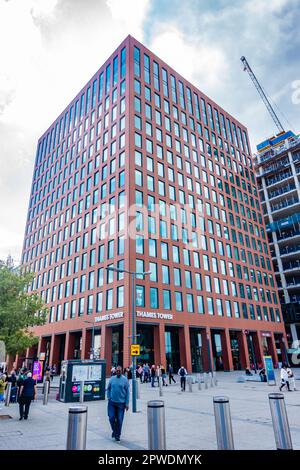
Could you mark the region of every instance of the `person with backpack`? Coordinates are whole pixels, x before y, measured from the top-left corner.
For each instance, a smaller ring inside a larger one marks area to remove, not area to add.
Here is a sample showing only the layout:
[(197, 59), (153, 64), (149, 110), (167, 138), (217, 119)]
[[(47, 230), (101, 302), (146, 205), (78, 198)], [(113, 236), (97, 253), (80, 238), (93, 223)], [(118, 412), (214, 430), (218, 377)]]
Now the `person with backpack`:
[(185, 369), (183, 365), (182, 365), (178, 371), (178, 374), (180, 377), (181, 391), (185, 391), (186, 383), (187, 370)]

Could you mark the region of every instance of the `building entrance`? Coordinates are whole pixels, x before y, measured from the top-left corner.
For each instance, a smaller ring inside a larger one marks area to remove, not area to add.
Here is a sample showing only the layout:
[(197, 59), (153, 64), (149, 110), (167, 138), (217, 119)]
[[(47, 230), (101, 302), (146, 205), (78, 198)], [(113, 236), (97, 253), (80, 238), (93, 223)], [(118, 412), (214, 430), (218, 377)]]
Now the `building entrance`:
[(216, 331), (212, 331), (211, 333), (212, 341), (213, 359), (214, 365), (214, 369), (217, 371), (223, 371), (224, 369), (223, 353), (222, 348), (222, 332)]
[(238, 332), (234, 331), (230, 331), (230, 338), (231, 350), (233, 366), (234, 370), (241, 370), (242, 366), (241, 365), (240, 354), (238, 336)]
[(203, 364), (203, 355), (202, 338), (201, 329), (191, 328), (190, 331), (190, 342), (191, 352), (192, 372), (195, 373), (201, 373), (204, 371)]
[(123, 367), (126, 367), (131, 365), (129, 364), (123, 364), (123, 327), (124, 326), (120, 325), (118, 326), (112, 327), (112, 365), (116, 366), (119, 365), (123, 365)]
[(171, 364), (176, 374), (179, 369), (181, 365), (180, 362), (180, 358), (179, 335), (179, 327), (173, 327), (167, 326), (165, 332), (165, 337), (166, 359), (166, 365), (167, 369), (170, 364)]
[(137, 342), (140, 346), (141, 353), (138, 359), (138, 363), (151, 365), (154, 364), (154, 335), (153, 326), (149, 325), (137, 325)]

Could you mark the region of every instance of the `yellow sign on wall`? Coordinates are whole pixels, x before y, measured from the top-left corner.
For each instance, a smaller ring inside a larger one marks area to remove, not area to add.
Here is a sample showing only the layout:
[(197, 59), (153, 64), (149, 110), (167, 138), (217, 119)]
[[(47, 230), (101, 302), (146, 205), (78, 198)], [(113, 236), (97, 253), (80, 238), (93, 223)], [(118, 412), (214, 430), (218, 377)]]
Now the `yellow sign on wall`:
[(131, 355), (134, 356), (139, 356), (140, 354), (140, 345), (136, 344), (132, 344), (131, 347)]

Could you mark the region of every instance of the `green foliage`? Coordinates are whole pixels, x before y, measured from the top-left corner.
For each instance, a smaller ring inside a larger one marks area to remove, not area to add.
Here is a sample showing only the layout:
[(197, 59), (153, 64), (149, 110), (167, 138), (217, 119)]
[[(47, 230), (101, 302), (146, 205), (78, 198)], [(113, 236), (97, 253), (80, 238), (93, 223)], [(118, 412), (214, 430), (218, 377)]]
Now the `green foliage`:
[(31, 327), (45, 324), (47, 315), (47, 311), (40, 296), (34, 292), (28, 293), (27, 289), (30, 285), (35, 277), (35, 273), (27, 273), (19, 267), (14, 267), (10, 261), (5, 262), (0, 261), (0, 340), (4, 341), (7, 353), (14, 355), (14, 354), (22, 352), (27, 348), (37, 343), (37, 339), (30, 330)]

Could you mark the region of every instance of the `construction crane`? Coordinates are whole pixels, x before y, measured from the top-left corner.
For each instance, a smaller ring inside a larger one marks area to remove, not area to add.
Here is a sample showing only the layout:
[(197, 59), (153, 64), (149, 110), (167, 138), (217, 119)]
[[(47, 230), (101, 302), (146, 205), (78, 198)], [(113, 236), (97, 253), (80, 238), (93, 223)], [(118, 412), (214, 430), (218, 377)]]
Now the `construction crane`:
[(277, 127), (280, 132), (285, 132), (283, 127), (271, 104), (266, 95), (264, 91), (256, 77), (249, 64), (244, 56), (241, 57), (241, 63), (242, 61), (244, 67), (244, 71), (247, 71), (254, 85), (261, 97), (265, 105), (273, 120)]

